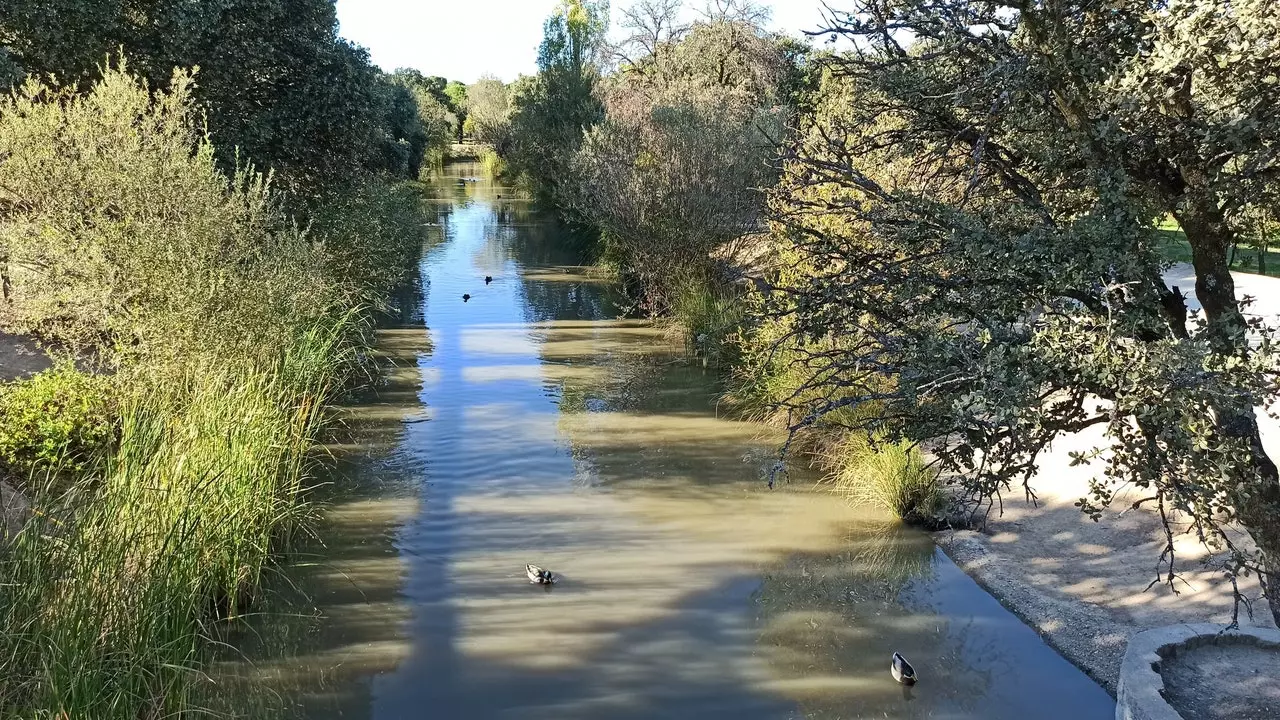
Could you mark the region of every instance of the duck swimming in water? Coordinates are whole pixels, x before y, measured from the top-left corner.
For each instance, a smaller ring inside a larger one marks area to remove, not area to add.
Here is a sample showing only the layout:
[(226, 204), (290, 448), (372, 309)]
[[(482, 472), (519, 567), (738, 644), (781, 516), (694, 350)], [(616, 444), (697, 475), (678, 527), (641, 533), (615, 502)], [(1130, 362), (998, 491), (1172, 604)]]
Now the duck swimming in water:
[(543, 585), (550, 585), (556, 583), (556, 578), (551, 572), (533, 564), (526, 564), (526, 573), (531, 583)]
[(493, 280), (492, 276), (486, 276), (484, 279), (486, 285), (490, 284)]
[(891, 667), (891, 674), (896, 681), (904, 685), (914, 685), (917, 680), (917, 675), (912, 665), (898, 652), (894, 652), (892, 656)]
[(471, 298), (472, 297), (468, 294), (464, 294), (462, 297), (464, 303), (468, 302)]

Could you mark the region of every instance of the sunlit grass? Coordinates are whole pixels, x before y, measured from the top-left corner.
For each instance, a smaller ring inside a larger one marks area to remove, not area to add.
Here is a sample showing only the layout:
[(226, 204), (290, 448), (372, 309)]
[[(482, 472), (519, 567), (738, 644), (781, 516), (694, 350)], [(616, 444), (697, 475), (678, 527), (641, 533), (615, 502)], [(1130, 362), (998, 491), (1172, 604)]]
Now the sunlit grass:
[(928, 467), (918, 449), (906, 443), (870, 439), (864, 433), (848, 433), (835, 447), (829, 462), (833, 469), (831, 478), (837, 489), (859, 503), (881, 508), (904, 520), (919, 521), (930, 519), (943, 510), (945, 504), (937, 473)]
[[(1192, 263), (1192, 250), (1184, 232), (1175, 220), (1167, 218), (1157, 227), (1162, 255), (1170, 261), (1180, 263)], [(1228, 260), (1232, 271), (1258, 273), (1259, 269), (1258, 257), (1259, 253), (1257, 249), (1243, 244), (1229, 251)], [(1280, 251), (1269, 249), (1264, 252), (1266, 276), (1280, 276)]]
[(123, 404), (119, 449), (107, 460), (102, 477), (84, 477), (68, 491), (51, 483), (32, 497), (38, 514), (0, 559), (0, 717), (159, 718), (185, 711), (207, 649), (208, 625), (215, 618), (233, 616), (246, 606), (273, 551), (281, 547), (310, 511), (301, 496), (309, 476), (309, 451), (325, 425), (323, 407), (354, 361), (349, 340), (362, 316), (353, 314), (302, 329), (290, 349), (273, 360), (196, 363), (180, 371), (140, 379)]

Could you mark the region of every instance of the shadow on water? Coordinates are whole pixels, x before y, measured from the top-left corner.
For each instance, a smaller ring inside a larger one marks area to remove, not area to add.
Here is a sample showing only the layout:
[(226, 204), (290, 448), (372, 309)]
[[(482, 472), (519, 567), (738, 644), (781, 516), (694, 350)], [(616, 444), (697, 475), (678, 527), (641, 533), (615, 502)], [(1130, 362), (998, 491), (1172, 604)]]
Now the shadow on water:
[[(239, 650), (218, 666), (209, 703), (225, 714), (247, 717), (352, 718), (794, 718), (1105, 718), (1114, 714), (1111, 699), (935, 551), (928, 538), (797, 483), (772, 493), (759, 478), (777, 439), (767, 428), (719, 416), (714, 377), (678, 362), (678, 349), (647, 323), (619, 318), (613, 288), (576, 266), (557, 243), (557, 232), (510, 190), (478, 176), (475, 166), (455, 165), (430, 188), (440, 209), (441, 242), (425, 250), (421, 267), (423, 303), (407, 310), (379, 334), (387, 381), (344, 410), (350, 436), (328, 448), (340, 459), (333, 496), (310, 553), (285, 572), (269, 608), (228, 638)], [(907, 694), (888, 677), (888, 659), (893, 650), (904, 651), (921, 670), (922, 684)], [(549, 592), (523, 580), (523, 563), (536, 561), (563, 575)]]

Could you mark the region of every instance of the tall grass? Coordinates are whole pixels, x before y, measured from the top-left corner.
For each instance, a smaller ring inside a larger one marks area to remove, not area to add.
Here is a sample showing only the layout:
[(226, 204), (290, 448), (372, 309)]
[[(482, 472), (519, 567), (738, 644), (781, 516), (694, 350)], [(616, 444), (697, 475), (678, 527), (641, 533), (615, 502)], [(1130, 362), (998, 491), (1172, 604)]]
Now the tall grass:
[[(245, 168), (230, 178), (219, 171), (188, 94), (189, 78), (179, 73), (169, 91), (152, 93), (122, 67), (109, 70), (89, 93), (51, 89), (33, 81), (0, 105), (0, 184), (25, 201), (0, 218), (0, 240), (15, 271), (7, 311), (33, 333), (89, 348), (111, 371), (111, 441), (90, 462), (67, 468), (76, 455), (27, 452), (52, 439), (58, 448), (90, 445), (76, 427), (60, 430), (45, 423), (7, 423), (16, 437), (5, 441), (43, 471), (21, 486), (36, 514), (14, 538), (0, 538), (0, 718), (160, 718), (187, 713), (209, 645), (209, 623), (244, 612), (273, 553), (285, 548), (311, 512), (305, 500), (313, 448), (326, 422), (325, 406), (351, 381), (371, 328), (369, 307), (411, 269), (423, 236), (421, 208), (411, 189), (363, 182), (318, 199), (305, 229), (286, 214), (267, 177)], [(49, 403), (33, 384), (5, 417), (27, 417), (24, 408), (75, 407), (76, 397)], [(56, 389), (76, 389), (77, 384), (59, 379)]]
[(70, 492), (49, 487), (33, 499), (41, 512), (0, 559), (0, 627), (0, 717), (128, 718), (168, 716), (186, 710), (205, 652), (206, 624), (219, 616), (234, 616), (253, 592), (271, 554), (297, 528), (309, 509), (300, 499), (308, 477), (309, 451), (324, 426), (323, 407), (351, 363), (349, 338), (361, 316), (352, 314), (303, 329), (290, 349), (270, 362), (195, 364), (181, 373), (140, 380), (137, 391), (124, 402), (119, 450), (108, 460), (103, 478), (85, 478)]
[(505, 173), (507, 168), (506, 163), (493, 147), (486, 146), (479, 152), (479, 161), (487, 177), (492, 178), (499, 178)]
[(670, 294), (670, 317), (684, 338), (687, 352), (707, 365), (717, 366), (729, 364), (734, 358), (732, 338), (741, 325), (745, 311), (741, 295), (732, 288), (690, 275), (679, 280)]
[(904, 520), (922, 522), (930, 520), (943, 510), (945, 502), (937, 471), (928, 468), (918, 448), (904, 442), (892, 442), (855, 432), (844, 435), (828, 459), (832, 468), (831, 479), (837, 489), (859, 503), (881, 508)]

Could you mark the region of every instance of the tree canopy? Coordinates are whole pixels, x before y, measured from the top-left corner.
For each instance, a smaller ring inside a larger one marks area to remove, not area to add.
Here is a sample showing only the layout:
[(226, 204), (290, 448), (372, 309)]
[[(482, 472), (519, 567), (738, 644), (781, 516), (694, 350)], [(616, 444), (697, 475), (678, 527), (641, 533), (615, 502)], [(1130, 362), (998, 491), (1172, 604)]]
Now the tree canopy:
[[(410, 99), (388, 87), (364, 51), (339, 37), (333, 0), (218, 0), (210, 2), (119, 0), (12, 0), (0, 20), (0, 42), (15, 79), (21, 72), (86, 85), (97, 77), (107, 58), (123, 50), (134, 72), (142, 74), (154, 88), (167, 88), (175, 67), (197, 68), (195, 94), (207, 117), (209, 130), (225, 168), (234, 167), (238, 155), (275, 171), (278, 184), (302, 198), (324, 186), (343, 182), (354, 171), (407, 172), (406, 150), (419, 130), (404, 123)], [(0, 75), (6, 63), (0, 57)]]
[[(1142, 0), (1038, 2), (1027, 0), (857, 0), (830, 14), (826, 32), (850, 38), (856, 50), (829, 58), (814, 113), (804, 116), (771, 207), (777, 227), (806, 270), (778, 280), (786, 289), (771, 296), (768, 312), (791, 323), (787, 340), (801, 349), (812, 378), (790, 403), (796, 431), (846, 408), (874, 405), (886, 411), (851, 416), (895, 436), (928, 443), (974, 499), (991, 501), (1015, 482), (1030, 487), (1040, 453), (1054, 438), (1095, 425), (1104, 425), (1110, 449), (1079, 455), (1102, 471), (1084, 510), (1096, 511), (1122, 483), (1141, 488), (1166, 519), (1179, 512), (1208, 543), (1229, 550), (1228, 572), (1280, 571), (1280, 481), (1260, 438), (1256, 413), (1276, 400), (1276, 348), (1271, 329), (1245, 316), (1226, 262), (1245, 210), (1274, 196), (1280, 171), (1280, 120), (1272, 110), (1280, 98), (1280, 5), (1269, 1)], [(1154, 226), (1167, 215), (1177, 220), (1191, 244), (1200, 312), (1188, 312), (1181, 289), (1166, 285)], [(1238, 544), (1226, 529), (1237, 521), (1249, 530), (1257, 549)], [(1266, 586), (1275, 612), (1280, 613), (1280, 580)], [(1167, 582), (1173, 580), (1172, 534), (1164, 555)]]
[(595, 90), (605, 58), (609, 11), (608, 3), (600, 0), (564, 0), (544, 24), (544, 37), (538, 52), (538, 75), (528, 83), (520, 84), (513, 92), (512, 135), (514, 142), (510, 152), (512, 170), (529, 176), (540, 193), (553, 196), (567, 174), (569, 159), (581, 142), (584, 131), (600, 120), (603, 109)]

